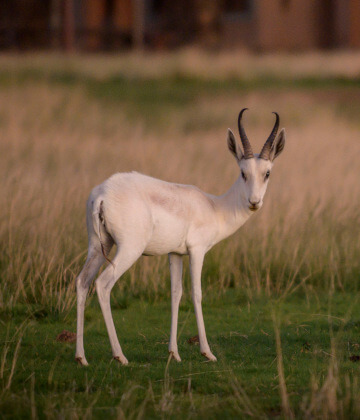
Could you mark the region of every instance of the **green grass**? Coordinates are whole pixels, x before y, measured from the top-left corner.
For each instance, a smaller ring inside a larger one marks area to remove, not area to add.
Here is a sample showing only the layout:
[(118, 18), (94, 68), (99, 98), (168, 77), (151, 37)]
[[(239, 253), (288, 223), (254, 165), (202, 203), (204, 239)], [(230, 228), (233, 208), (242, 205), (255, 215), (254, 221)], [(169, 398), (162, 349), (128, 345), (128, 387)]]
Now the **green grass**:
[[(90, 366), (85, 368), (76, 365), (74, 359), (74, 344), (58, 342), (54, 338), (64, 329), (75, 331), (75, 311), (70, 312), (64, 321), (50, 315), (22, 317), (20, 307), (2, 329), (0, 337), (5, 349), (8, 344), (10, 349), (7, 355), (1, 354), (1, 362), (4, 366), (0, 399), (0, 408), (3, 418), (31, 416), (31, 409), (41, 416), (47, 416), (51, 407), (52, 418), (81, 416), (87, 412), (96, 418), (106, 415), (116, 417), (119, 409), (124, 410), (126, 417), (134, 418), (142, 412), (141, 417), (169, 417), (182, 418), (186, 416), (214, 418), (245, 417), (249, 412), (266, 417), (280, 417), (282, 403), (279, 391), (273, 312), (281, 319), (280, 329), (286, 381), (292, 410), (301, 417), (312, 396), (309, 390), (310, 381), (316, 381), (320, 389), (326, 379), (332, 355), (331, 340), (335, 341), (339, 375), (352, 381), (357, 377), (359, 366), (349, 358), (359, 354), (360, 310), (352, 294), (340, 293), (333, 295), (307, 296), (299, 294), (283, 301), (275, 301), (266, 297), (257, 297), (251, 302), (239, 291), (227, 293), (219, 300), (204, 300), (204, 312), (209, 340), (219, 363), (207, 363), (200, 354), (198, 346), (188, 344), (187, 339), (197, 334), (191, 302), (186, 299), (181, 306), (179, 322), (179, 347), (182, 363), (168, 362), (167, 349), (170, 314), (170, 305), (164, 301), (154, 304), (141, 300), (132, 299), (126, 309), (113, 309), (113, 315), (123, 349), (130, 362), (126, 368), (111, 360), (111, 353), (105, 327), (97, 301), (93, 296), (86, 310), (85, 347)], [(346, 383), (340, 380), (338, 386), (339, 395), (346, 393)], [(344, 406), (345, 414), (352, 414), (352, 406)], [(14, 360), (14, 350), (21, 335), (21, 342)], [(14, 365), (13, 377), (9, 380), (13, 361)]]
[[(241, 76), (233, 76), (223, 79), (209, 78), (184, 74), (170, 74), (164, 77), (145, 78), (137, 76), (132, 77), (126, 74), (120, 74), (103, 79), (73, 71), (43, 71), (39, 69), (24, 69), (16, 71), (0, 71), (0, 84), (3, 88), (40, 83), (45, 83), (53, 86), (69, 88), (81, 88), (93, 99), (104, 102), (109, 105), (123, 105), (122, 110), (131, 121), (135, 122), (141, 117), (145, 122), (146, 126), (156, 131), (163, 130), (175, 115), (182, 112), (200, 100), (215, 100), (219, 97), (225, 96), (243, 95), (250, 92), (260, 92), (278, 94), (282, 92), (294, 91), (309, 92), (316, 94), (332, 93), (331, 98), (339, 113), (345, 116), (349, 114), (355, 121), (357, 117), (360, 104), (356, 97), (355, 92), (360, 92), (360, 77), (332, 76), (322, 77), (308, 76), (293, 78), (280, 77), (275, 74), (260, 74), (250, 80)], [(212, 117), (185, 126), (185, 132), (190, 132), (200, 128), (212, 129), (219, 125), (220, 120)], [(353, 99), (349, 108), (348, 95), (343, 95), (347, 92), (352, 95)]]

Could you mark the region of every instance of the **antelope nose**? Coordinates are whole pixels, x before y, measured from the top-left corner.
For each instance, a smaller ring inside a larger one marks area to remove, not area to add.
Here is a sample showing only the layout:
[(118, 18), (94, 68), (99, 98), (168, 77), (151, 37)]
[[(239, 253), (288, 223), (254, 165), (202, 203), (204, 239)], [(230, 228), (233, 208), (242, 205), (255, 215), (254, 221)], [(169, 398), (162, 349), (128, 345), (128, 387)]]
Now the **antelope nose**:
[(256, 207), (260, 202), (260, 199), (256, 201), (257, 200), (251, 199), (249, 199), (249, 202), (252, 207)]

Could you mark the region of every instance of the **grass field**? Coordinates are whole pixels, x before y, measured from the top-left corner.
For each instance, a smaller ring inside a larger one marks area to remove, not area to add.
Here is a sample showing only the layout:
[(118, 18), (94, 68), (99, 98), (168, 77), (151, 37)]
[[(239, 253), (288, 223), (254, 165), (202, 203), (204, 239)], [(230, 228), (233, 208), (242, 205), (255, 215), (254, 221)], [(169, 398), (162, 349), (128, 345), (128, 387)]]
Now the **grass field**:
[[(126, 55), (118, 57), (0, 56), (0, 159), (2, 220), (0, 226), (0, 417), (99, 418), (219, 418), (339, 418), (360, 417), (359, 377), (360, 341), (360, 259), (360, 189), (358, 165), (360, 154), (360, 58), (355, 54), (287, 56), (209, 55), (193, 51), (162, 55)], [(210, 251), (206, 257), (203, 272), (203, 307), (209, 342), (219, 362), (207, 364), (200, 355), (198, 346), (187, 341), (197, 334), (191, 300), (187, 264), (184, 275), (184, 296), (180, 307), (179, 350), (183, 363), (168, 360), (167, 352), (170, 324), (170, 291), (167, 258), (142, 258), (115, 286), (112, 295), (113, 314), (125, 355), (131, 363), (126, 368), (112, 362), (109, 342), (96, 296), (92, 287), (85, 314), (85, 349), (90, 366), (82, 369), (74, 363), (75, 344), (55, 341), (61, 330), (75, 331), (75, 279), (86, 257), (85, 201), (91, 188), (115, 172), (135, 170), (170, 181), (195, 184), (207, 192), (222, 194), (238, 176), (236, 165), (226, 146), (226, 128), (236, 129), (237, 114), (242, 107), (249, 107), (244, 123), (255, 151), (259, 150), (271, 130), (275, 109), (287, 131), (286, 149), (276, 162), (263, 207), (239, 232)]]

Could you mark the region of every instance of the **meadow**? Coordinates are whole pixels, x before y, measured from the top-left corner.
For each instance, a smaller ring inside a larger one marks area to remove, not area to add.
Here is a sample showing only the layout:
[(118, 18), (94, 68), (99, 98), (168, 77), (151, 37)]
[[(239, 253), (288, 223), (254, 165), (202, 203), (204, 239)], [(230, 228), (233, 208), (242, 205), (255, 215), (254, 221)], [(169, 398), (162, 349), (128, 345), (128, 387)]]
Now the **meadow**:
[[(0, 418), (114, 418), (118, 419), (171, 418), (360, 418), (360, 258), (360, 184), (359, 180), (360, 136), (360, 55), (348, 53), (255, 56), (242, 53), (208, 54), (192, 50), (173, 53), (112, 56), (0, 55), (0, 196), (2, 212), (0, 227)], [(166, 257), (142, 257), (118, 282), (112, 292), (113, 315), (123, 349), (130, 363), (126, 368), (111, 360), (110, 346), (94, 287), (90, 290), (85, 313), (85, 350), (90, 366), (85, 368), (74, 364), (75, 344), (55, 340), (62, 330), (75, 332), (76, 320), (75, 280), (86, 258), (85, 202), (91, 189), (115, 172), (136, 171), (173, 182), (193, 184), (210, 193), (223, 194), (238, 177), (238, 168), (225, 143), (228, 126), (235, 132), (238, 111), (245, 106), (250, 109), (244, 116), (246, 131), (255, 151), (259, 151), (273, 126), (273, 111), (277, 111), (288, 134), (284, 153), (276, 160), (263, 207), (232, 237), (214, 247), (205, 258), (202, 280), (204, 317), (209, 343), (219, 362), (207, 363), (191, 340), (197, 333), (191, 298), (187, 261), (184, 272), (184, 292), (179, 313), (179, 352), (183, 361), (179, 364), (167, 357), (170, 324), (170, 281)]]

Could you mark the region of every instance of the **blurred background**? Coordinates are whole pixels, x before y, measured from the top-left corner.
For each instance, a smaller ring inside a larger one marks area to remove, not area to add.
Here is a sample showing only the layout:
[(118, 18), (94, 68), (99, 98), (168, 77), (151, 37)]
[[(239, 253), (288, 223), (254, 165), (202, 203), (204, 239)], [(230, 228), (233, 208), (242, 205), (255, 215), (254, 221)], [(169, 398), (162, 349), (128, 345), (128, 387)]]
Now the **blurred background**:
[(360, 48), (360, 5), (358, 0), (187, 0), (180, 1), (158, 0), (4, 0), (0, 4), (0, 48), (4, 50), (59, 49), (70, 51), (116, 51), (125, 49), (146, 48), (158, 50), (196, 44), (218, 49), (233, 47), (259, 51), (320, 49), (325, 48)]

